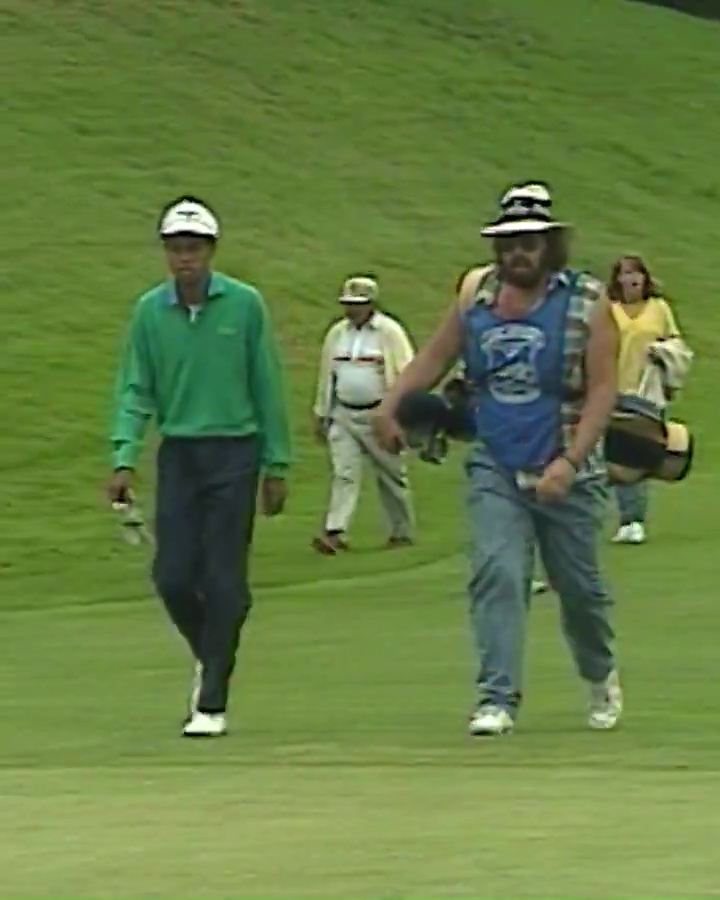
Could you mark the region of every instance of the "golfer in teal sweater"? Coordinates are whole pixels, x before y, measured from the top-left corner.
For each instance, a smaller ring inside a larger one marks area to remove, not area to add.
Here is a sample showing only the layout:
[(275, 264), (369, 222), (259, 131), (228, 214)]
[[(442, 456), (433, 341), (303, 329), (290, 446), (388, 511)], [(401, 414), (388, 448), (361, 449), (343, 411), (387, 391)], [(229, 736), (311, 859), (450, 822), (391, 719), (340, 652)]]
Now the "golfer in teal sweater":
[(219, 235), (219, 222), (211, 210), (198, 199), (184, 196), (164, 209), (158, 226), (172, 277), (140, 297), (135, 306), (118, 378), (112, 438), (114, 471), (108, 488), (111, 501), (122, 502), (130, 496), (133, 475), (149, 421), (154, 418), (162, 438), (157, 456), (156, 541), (153, 580), (172, 620), (192, 650), (196, 664), (189, 714), (182, 732), (187, 737), (215, 737), (226, 733), (229, 684), (235, 665), (241, 630), (252, 604), (248, 581), (248, 562), (259, 484), (265, 513), (274, 516), (284, 508), (290, 453), (289, 426), (278, 357), (266, 305), (256, 288), (210, 269)]

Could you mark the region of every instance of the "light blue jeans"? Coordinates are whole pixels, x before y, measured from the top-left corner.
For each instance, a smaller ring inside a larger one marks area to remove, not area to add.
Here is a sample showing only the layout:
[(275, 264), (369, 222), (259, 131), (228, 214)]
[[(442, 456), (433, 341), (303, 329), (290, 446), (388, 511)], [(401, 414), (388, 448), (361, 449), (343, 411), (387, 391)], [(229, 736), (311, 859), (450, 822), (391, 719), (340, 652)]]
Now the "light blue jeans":
[(619, 484), (615, 486), (615, 491), (619, 513), (620, 525), (622, 526), (637, 522), (645, 524), (647, 517), (649, 498), (648, 482), (644, 480), (631, 484)]
[(563, 630), (580, 676), (590, 683), (602, 682), (615, 666), (612, 644), (615, 636), (609, 619), (612, 600), (599, 574), (596, 549), (608, 495), (605, 478), (590, 478), (576, 482), (567, 498), (557, 503), (540, 503), (532, 490), (520, 490), (509, 473), (494, 463), (484, 447), (474, 447), (467, 463), (471, 536), (471, 578), (469, 586), (471, 623), (479, 657), (478, 687), (480, 704), (497, 704), (514, 717), (522, 701), (526, 634), (536, 543), (547, 577), (560, 598)]

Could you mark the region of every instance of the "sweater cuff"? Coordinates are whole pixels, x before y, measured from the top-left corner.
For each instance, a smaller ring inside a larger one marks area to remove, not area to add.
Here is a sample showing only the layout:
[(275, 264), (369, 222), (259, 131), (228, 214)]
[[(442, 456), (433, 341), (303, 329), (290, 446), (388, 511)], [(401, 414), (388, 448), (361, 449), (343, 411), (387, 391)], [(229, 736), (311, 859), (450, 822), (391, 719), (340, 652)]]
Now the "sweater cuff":
[(134, 469), (137, 463), (138, 449), (136, 445), (130, 442), (123, 442), (115, 445), (112, 457), (112, 462), (114, 470), (123, 469)]
[(271, 464), (263, 466), (262, 475), (263, 478), (279, 479), (285, 480), (287, 477), (289, 466), (286, 464)]

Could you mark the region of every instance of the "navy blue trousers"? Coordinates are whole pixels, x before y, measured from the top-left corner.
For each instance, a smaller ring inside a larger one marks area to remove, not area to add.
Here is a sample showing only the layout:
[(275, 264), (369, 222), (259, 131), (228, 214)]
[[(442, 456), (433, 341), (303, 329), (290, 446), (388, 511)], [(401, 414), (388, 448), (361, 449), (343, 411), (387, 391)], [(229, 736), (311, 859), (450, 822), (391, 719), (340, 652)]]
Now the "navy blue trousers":
[(204, 669), (198, 709), (208, 713), (224, 712), (227, 706), (230, 681), (235, 667), (241, 632), (252, 605), (248, 574), (259, 474), (259, 441), (254, 437), (241, 438), (165, 438), (161, 444), (157, 458), (156, 553), (153, 565), (153, 581), (170, 617)]

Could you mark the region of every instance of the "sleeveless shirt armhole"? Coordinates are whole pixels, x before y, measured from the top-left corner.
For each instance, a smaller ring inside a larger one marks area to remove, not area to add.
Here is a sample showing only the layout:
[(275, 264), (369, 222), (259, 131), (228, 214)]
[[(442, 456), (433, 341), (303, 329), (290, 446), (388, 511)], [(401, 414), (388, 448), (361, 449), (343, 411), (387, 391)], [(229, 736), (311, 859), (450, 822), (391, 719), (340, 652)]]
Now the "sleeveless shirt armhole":
[(456, 297), (459, 297), (465, 280), (469, 274), (477, 268), (476, 266), (472, 266), (467, 268), (461, 273), (456, 282), (455, 287), (455, 293)]
[(589, 271), (582, 271), (578, 273), (577, 288), (585, 310), (586, 324), (592, 318), (599, 306), (604, 306), (611, 317), (615, 319), (617, 313), (607, 294), (607, 288), (603, 281)]
[[(457, 308), (461, 314), (467, 312), (475, 302), (478, 292), (487, 278), (494, 269), (494, 264), (489, 264), (482, 266), (474, 266), (466, 270), (458, 280), (458, 287), (456, 301)], [(463, 289), (465, 286), (468, 278), (472, 273), (477, 273), (477, 279), (472, 290), (468, 292), (468, 296), (463, 296)]]

